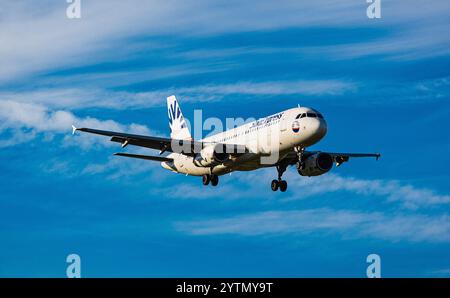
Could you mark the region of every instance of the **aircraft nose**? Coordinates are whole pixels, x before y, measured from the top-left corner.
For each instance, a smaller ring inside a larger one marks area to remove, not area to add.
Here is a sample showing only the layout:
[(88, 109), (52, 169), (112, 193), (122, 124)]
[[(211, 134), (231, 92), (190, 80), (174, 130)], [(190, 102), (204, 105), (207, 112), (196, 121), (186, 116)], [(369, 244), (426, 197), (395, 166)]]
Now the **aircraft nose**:
[(314, 135), (319, 136), (317, 137), (322, 138), (327, 132), (327, 124), (325, 120), (324, 119), (320, 119), (316, 118), (318, 119), (314, 119), (314, 123), (312, 124), (312, 128)]
[(327, 124), (325, 120), (324, 119), (320, 119), (320, 124), (319, 128), (320, 132), (324, 135), (326, 135), (327, 131)]

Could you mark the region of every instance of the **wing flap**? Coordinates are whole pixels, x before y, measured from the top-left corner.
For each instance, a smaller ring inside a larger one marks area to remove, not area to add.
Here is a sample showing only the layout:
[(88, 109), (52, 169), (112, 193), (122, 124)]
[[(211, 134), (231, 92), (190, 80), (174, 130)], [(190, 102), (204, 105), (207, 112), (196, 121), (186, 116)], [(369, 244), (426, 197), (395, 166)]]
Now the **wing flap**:
[(381, 156), (381, 154), (377, 153), (333, 153), (325, 152), (327, 153), (334, 157), (348, 157), (346, 158), (353, 157), (374, 157), (378, 160)]
[(118, 156), (141, 159), (154, 161), (165, 162), (169, 162), (174, 161), (172, 160), (174, 159), (165, 157), (157, 156), (138, 155), (136, 154), (118, 153), (113, 154), (116, 156)]

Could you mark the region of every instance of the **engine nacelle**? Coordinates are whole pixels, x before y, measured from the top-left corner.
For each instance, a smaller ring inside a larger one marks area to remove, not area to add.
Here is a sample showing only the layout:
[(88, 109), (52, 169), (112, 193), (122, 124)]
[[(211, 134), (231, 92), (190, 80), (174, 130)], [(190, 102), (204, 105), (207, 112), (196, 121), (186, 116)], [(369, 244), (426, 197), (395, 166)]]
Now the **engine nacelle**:
[(204, 148), (195, 156), (194, 160), (194, 164), (200, 167), (210, 167), (221, 164), (225, 162), (230, 159), (230, 154), (226, 153), (226, 147), (221, 144), (215, 144), (217, 145), (212, 145)]
[(332, 168), (333, 164), (333, 158), (330, 154), (318, 152), (308, 157), (304, 160), (300, 169), (298, 169), (298, 173), (303, 176), (318, 176), (326, 173)]

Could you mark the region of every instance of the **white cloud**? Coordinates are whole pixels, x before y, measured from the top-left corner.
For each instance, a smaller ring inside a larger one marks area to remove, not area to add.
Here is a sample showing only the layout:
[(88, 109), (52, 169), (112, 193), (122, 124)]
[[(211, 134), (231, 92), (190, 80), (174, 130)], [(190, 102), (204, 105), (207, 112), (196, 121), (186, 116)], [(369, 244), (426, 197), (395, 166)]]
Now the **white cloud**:
[(447, 33), (450, 29), (450, 24), (435, 24), (422, 27), (413, 27), (413, 29), (404, 31), (385, 38), (367, 42), (342, 44), (330, 46), (314, 47), (306, 47), (299, 50), (309, 54), (318, 55), (316, 54), (325, 55), (337, 59), (351, 59), (368, 56), (386, 56), (386, 59), (404, 61), (421, 59), (435, 57), (450, 55), (450, 39)]
[(257, 82), (240, 82), (232, 84), (207, 85), (203, 86), (198, 86), (191, 88), (182, 88), (179, 93), (198, 94), (222, 95), (235, 94), (268, 95), (287, 95), (292, 94), (315, 95), (328, 95), (339, 94), (356, 90), (356, 85), (355, 83), (338, 80), (302, 80), (298, 81), (279, 81)]
[[(18, 102), (3, 99), (0, 103), (0, 133), (6, 135), (9, 133), (11, 137), (0, 142), (3, 147), (10, 146), (27, 141), (31, 140), (39, 134), (48, 133), (71, 134), (72, 131), (71, 126), (74, 124), (79, 127), (88, 127), (109, 130), (130, 132), (140, 134), (150, 134), (150, 130), (145, 126), (133, 123), (128, 125), (124, 125), (112, 120), (101, 120), (89, 117), (81, 118), (77, 117), (69, 111), (65, 110), (51, 110), (44, 106), (38, 104)], [(83, 147), (87, 147), (94, 143), (97, 138), (87, 137), (73, 138), (71, 142), (65, 142), (66, 144), (73, 143), (77, 143)], [(103, 140), (106, 145), (106, 140)], [(49, 137), (47, 135), (44, 139)]]
[[(429, 207), (450, 204), (450, 196), (436, 193), (433, 189), (414, 186), (410, 184), (395, 180), (369, 179), (360, 179), (353, 177), (344, 177), (332, 172), (316, 177), (299, 177), (295, 170), (287, 171), (284, 177), (289, 183), (289, 189), (301, 189), (301, 192), (289, 191), (284, 195), (282, 201), (288, 201), (303, 200), (317, 195), (340, 192), (347, 192), (369, 197), (377, 196), (385, 198), (387, 203), (398, 203), (403, 207), (407, 209), (416, 209), (422, 207)], [(265, 196), (270, 192), (269, 183), (275, 176), (276, 171), (273, 169), (264, 169), (253, 172), (238, 174), (236, 176), (240, 183), (245, 184), (251, 191), (254, 195)], [(254, 181), (266, 181), (267, 187), (262, 190)], [(332, 171), (338, 171), (335, 167)]]
[(439, 216), (405, 215), (406, 214), (392, 215), (346, 210), (320, 209), (310, 209), (308, 210), (282, 211), (270, 211), (247, 214), (223, 218), (176, 223), (175, 228), (179, 231), (195, 235), (212, 235), (229, 234), (249, 236), (295, 234), (303, 234), (321, 232), (327, 232), (338, 233), (346, 238), (362, 238), (366, 237), (394, 241), (408, 241), (417, 242), (421, 241), (434, 242), (450, 242), (450, 219), (447, 215)]
[(62, 89), (44, 89), (26, 92), (0, 92), (0, 100), (5, 101), (14, 102), (25, 105), (29, 104), (38, 105), (51, 109), (67, 109), (74, 110), (85, 109), (94, 107), (99, 108), (117, 109), (134, 108), (140, 107), (141, 108), (165, 105), (165, 98), (169, 95), (166, 91), (144, 92), (132, 93), (119, 91), (115, 92), (98, 89), (78, 89), (74, 88)]
[[(78, 20), (67, 20), (65, 12), (68, 3), (51, 1), (30, 1), (11, 1), (3, 3), (0, 13), (0, 35), (2, 42), (0, 48), (0, 81), (10, 81), (17, 78), (64, 67), (85, 65), (89, 63), (110, 60), (116, 55), (112, 50), (118, 43), (127, 42), (131, 52), (140, 52), (139, 45), (134, 44), (129, 39), (138, 36), (168, 36), (205, 35), (235, 32), (262, 30), (272, 30), (281, 28), (325, 26), (352, 26), (382, 28), (395, 28), (397, 33), (393, 38), (379, 43), (381, 53), (392, 52), (397, 56), (406, 55), (413, 50), (422, 53), (447, 53), (449, 39), (446, 28), (442, 26), (447, 20), (449, 7), (446, 1), (435, 2), (431, 6), (428, 1), (416, 0), (405, 3), (401, 1), (383, 1), (383, 16), (381, 20), (369, 20), (366, 16), (367, 3), (363, 1), (340, 1), (336, 0), (306, 1), (283, 0), (274, 5), (273, 1), (212, 1), (200, 0), (176, 1), (172, 0), (158, 1), (141, 1), (137, 0), (125, 1), (114, 0), (104, 1), (82, 1), (82, 18)], [(353, 52), (377, 52), (376, 47), (363, 45), (359, 50), (355, 48)], [(162, 45), (155, 41), (153, 46), (158, 48)]]
[[(419, 188), (393, 180), (371, 180), (359, 179), (352, 177), (343, 177), (330, 173), (319, 177), (300, 179), (296, 180), (295, 184), (302, 189), (302, 196), (306, 197), (318, 194), (342, 191), (352, 192), (357, 194), (369, 196), (379, 196), (386, 197), (389, 202), (399, 201), (405, 208), (417, 208), (421, 206), (429, 206), (450, 203), (450, 195), (440, 195), (429, 189), (423, 188)], [(295, 197), (290, 198), (295, 200)]]
[(9, 102), (9, 105), (24, 104), (25, 109), (29, 104), (39, 105), (54, 109), (69, 109), (73, 110), (90, 108), (94, 107), (99, 108), (119, 109), (134, 108), (145, 108), (166, 105), (166, 97), (170, 95), (175, 91), (181, 102), (198, 102), (219, 100), (225, 96), (230, 94), (253, 95), (291, 95), (295, 94), (308, 95), (329, 95), (346, 93), (355, 91), (357, 87), (356, 83), (339, 80), (303, 80), (301, 81), (276, 81), (254, 82), (239, 82), (231, 84), (211, 84), (188, 87), (174, 88), (145, 92), (108, 91), (99, 89), (86, 89), (70, 88), (44, 89), (25, 92), (0, 92), (0, 101)]

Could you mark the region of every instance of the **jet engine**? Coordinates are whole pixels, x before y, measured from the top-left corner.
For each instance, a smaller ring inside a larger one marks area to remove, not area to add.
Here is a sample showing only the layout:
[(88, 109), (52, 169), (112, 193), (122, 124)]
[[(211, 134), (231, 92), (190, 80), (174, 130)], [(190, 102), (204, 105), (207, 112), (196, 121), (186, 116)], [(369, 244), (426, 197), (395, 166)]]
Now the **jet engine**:
[(333, 157), (329, 154), (319, 152), (309, 156), (303, 161), (298, 169), (298, 173), (302, 176), (318, 176), (326, 173), (332, 168), (333, 164)]
[(225, 162), (230, 159), (230, 154), (226, 152), (226, 146), (222, 144), (213, 145), (203, 148), (194, 158), (194, 164), (200, 167), (211, 167)]

